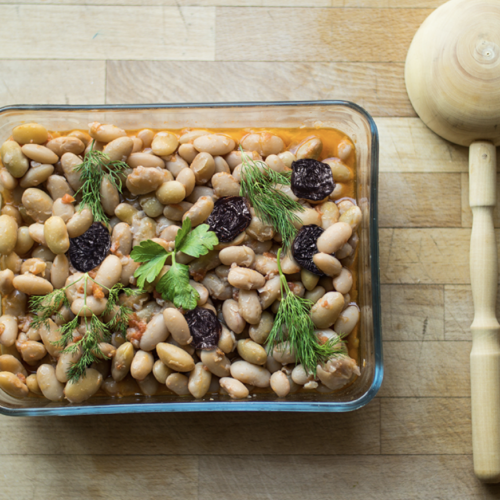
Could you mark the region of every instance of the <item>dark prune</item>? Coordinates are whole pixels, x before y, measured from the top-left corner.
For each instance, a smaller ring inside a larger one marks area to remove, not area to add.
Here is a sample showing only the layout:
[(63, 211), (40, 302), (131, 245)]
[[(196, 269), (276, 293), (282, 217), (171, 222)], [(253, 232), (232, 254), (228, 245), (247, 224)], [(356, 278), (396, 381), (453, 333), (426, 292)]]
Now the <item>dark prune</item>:
[(315, 201), (321, 201), (332, 193), (335, 187), (335, 184), (330, 166), (317, 160), (311, 159), (301, 159), (293, 162), (292, 167), (291, 188), (294, 194), (299, 198)]
[(108, 229), (100, 223), (93, 223), (87, 231), (78, 237), (70, 239), (70, 247), (68, 253), (71, 263), (75, 269), (81, 272), (88, 272), (101, 264), (108, 254), (111, 246), (111, 238)]
[(199, 307), (197, 307), (193, 310), (189, 311), (185, 314), (185, 318), (188, 324), (191, 335), (193, 339), (190, 345), (196, 349), (211, 349), (217, 347), (222, 329), (221, 324), (212, 310)]
[(319, 276), (326, 276), (314, 263), (312, 259), (315, 254), (319, 252), (317, 246), (317, 240), (324, 231), (321, 227), (312, 224), (310, 225), (306, 225), (301, 228), (294, 240), (292, 247), (292, 253), (294, 258), (301, 267)]
[(220, 242), (225, 243), (232, 241), (250, 225), (252, 218), (248, 201), (244, 197), (238, 196), (231, 196), (222, 198), (216, 201), (212, 212), (207, 220), (211, 230), (215, 232)]

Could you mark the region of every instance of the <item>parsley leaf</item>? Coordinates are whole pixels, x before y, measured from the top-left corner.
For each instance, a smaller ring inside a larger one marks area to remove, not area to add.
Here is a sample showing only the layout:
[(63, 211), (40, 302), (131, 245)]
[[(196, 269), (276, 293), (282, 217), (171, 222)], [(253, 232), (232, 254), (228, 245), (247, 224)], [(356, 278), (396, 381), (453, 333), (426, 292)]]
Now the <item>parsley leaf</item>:
[(187, 310), (191, 310), (195, 308), (199, 299), (199, 294), (196, 290), (189, 282), (190, 278), (189, 273), (189, 266), (174, 262), (167, 273), (159, 280), (156, 288), (165, 300), (170, 300), (177, 307), (181, 307)]
[(144, 263), (136, 271), (134, 275), (137, 279), (137, 284), (140, 288), (144, 288), (145, 284), (149, 284), (153, 282), (161, 271), (169, 255), (169, 253), (160, 245), (150, 240), (141, 241), (140, 245), (134, 247), (130, 255), (135, 262)]
[(176, 252), (180, 251), (181, 248), (192, 227), (191, 223), (191, 219), (189, 217), (185, 217), (187, 218), (183, 221), (181, 229), (177, 232), (177, 234), (175, 238), (175, 248)]
[[(176, 250), (196, 258), (206, 254), (219, 244), (219, 240), (214, 232), (210, 231), (210, 227), (206, 223), (198, 226), (183, 238), (181, 245), (178, 246), (176, 237)], [(177, 234), (181, 233), (181, 229)], [(190, 218), (186, 218), (187, 221)]]

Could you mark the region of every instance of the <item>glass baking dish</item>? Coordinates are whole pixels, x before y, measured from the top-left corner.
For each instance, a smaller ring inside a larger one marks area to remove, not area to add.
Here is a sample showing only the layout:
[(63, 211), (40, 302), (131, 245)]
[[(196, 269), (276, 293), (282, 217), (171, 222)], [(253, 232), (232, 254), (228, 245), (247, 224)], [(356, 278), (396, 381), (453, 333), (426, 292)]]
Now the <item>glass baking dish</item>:
[(28, 122), (39, 122), (50, 130), (86, 129), (89, 122), (111, 123), (125, 129), (135, 129), (139, 127), (162, 128), (291, 128), (309, 127), (338, 129), (348, 135), (356, 145), (357, 165), (357, 201), (363, 212), (362, 224), (359, 230), (360, 241), (359, 262), (359, 305), (361, 309), (360, 340), (360, 360), (361, 376), (343, 390), (330, 394), (298, 392), (280, 400), (273, 394), (257, 394), (247, 400), (232, 400), (212, 395), (200, 401), (188, 399), (173, 395), (164, 395), (151, 397), (131, 396), (120, 398), (97, 396), (81, 404), (72, 404), (68, 402), (51, 402), (41, 398), (31, 397), (19, 401), (0, 391), (0, 414), (18, 416), (67, 415), (184, 411), (278, 411), (341, 412), (355, 410), (367, 404), (375, 395), (380, 387), (383, 376), (380, 298), (377, 211), (378, 159), (378, 134), (376, 126), (370, 115), (358, 105), (344, 101), (306, 101), (294, 102), (117, 105), (109, 106), (12, 106), (0, 108), (0, 142), (6, 141), (15, 126)]

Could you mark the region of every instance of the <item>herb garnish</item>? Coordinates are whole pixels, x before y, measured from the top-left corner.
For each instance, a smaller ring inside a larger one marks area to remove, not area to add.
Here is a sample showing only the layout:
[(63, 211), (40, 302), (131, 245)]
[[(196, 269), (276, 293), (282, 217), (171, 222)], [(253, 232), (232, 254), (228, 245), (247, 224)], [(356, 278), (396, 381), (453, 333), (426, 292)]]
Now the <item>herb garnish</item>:
[(81, 209), (88, 207), (91, 211), (95, 222), (102, 222), (107, 223), (109, 220), (102, 207), (100, 189), (103, 178), (107, 178), (120, 194), (122, 191), (122, 181), (120, 175), (129, 167), (124, 161), (117, 161), (111, 162), (109, 156), (105, 153), (94, 149), (95, 140), (93, 139), (90, 150), (85, 156), (83, 162), (73, 169), (81, 174), (80, 178), (83, 183), (82, 187), (76, 192), (75, 197), (82, 193), (82, 198)]
[[(68, 380), (75, 382), (80, 378), (85, 376), (86, 368), (93, 363), (107, 358), (99, 347), (99, 343), (109, 341), (113, 333), (119, 333), (125, 336), (129, 318), (132, 313), (131, 309), (124, 305), (118, 305), (119, 296), (122, 292), (129, 296), (137, 292), (118, 283), (111, 288), (108, 288), (94, 280), (87, 272), (72, 283), (45, 296), (33, 296), (30, 300), (30, 307), (35, 315), (30, 327), (36, 329), (44, 326), (49, 329), (49, 320), (52, 316), (61, 317), (59, 310), (63, 305), (71, 307), (65, 291), (83, 280), (83, 305), (82, 310), (92, 311), (87, 303), (88, 296), (87, 291), (87, 284), (89, 280), (96, 286), (101, 288), (100, 293), (104, 296), (102, 289), (108, 290), (107, 306), (99, 318), (93, 312), (88, 316), (77, 316), (67, 323), (61, 326), (59, 330), (62, 336), (54, 345), (64, 348), (63, 353), (81, 353), (81, 358), (71, 366), (67, 372)], [(81, 318), (85, 327), (85, 333), (76, 342), (72, 343), (74, 339), (73, 335), (80, 325)], [(111, 313), (115, 315), (109, 322), (103, 322), (102, 318)]]
[(215, 233), (211, 231), (207, 224), (201, 224), (191, 231), (191, 221), (188, 216), (183, 222), (182, 228), (176, 234), (174, 250), (169, 252), (160, 245), (151, 240), (147, 240), (134, 247), (130, 255), (135, 262), (144, 263), (136, 271), (134, 275), (137, 279), (137, 283), (140, 288), (144, 288), (146, 284), (152, 284), (160, 273), (168, 258), (172, 258), (171, 268), (161, 277), (156, 286), (156, 290), (161, 294), (163, 299), (173, 302), (176, 307), (181, 307), (186, 310), (191, 310), (195, 308), (199, 299), (199, 293), (190, 283), (189, 266), (176, 262), (175, 256), (178, 251), (196, 258), (205, 255), (215, 247), (219, 242)]
[(304, 212), (304, 206), (289, 197), (275, 186), (279, 185), (290, 186), (292, 171), (280, 173), (270, 169), (265, 162), (252, 160), (242, 149), (242, 162), (240, 195), (248, 198), (258, 216), (265, 223), (271, 225), (282, 238), (282, 245), (285, 252), (287, 251), (297, 233), (294, 223), (301, 220), (294, 212)]
[(297, 362), (303, 365), (304, 369), (315, 376), (317, 365), (327, 362), (331, 357), (345, 353), (346, 349), (340, 338), (333, 338), (322, 344), (315, 333), (315, 326), (310, 316), (310, 309), (314, 302), (299, 297), (292, 293), (288, 285), (286, 277), (282, 271), (280, 261), (281, 249), (278, 249), (277, 261), (280, 278), (281, 294), (281, 301), (273, 326), (266, 343), (268, 352), (271, 352), (276, 343), (288, 342), (291, 352), (295, 352)]

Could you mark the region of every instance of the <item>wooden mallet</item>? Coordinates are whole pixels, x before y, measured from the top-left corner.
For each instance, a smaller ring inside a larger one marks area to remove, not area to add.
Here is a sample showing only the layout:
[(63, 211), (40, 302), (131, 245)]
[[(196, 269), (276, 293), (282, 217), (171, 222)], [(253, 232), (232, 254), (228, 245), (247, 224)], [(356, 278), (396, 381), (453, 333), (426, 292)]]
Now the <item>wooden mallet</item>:
[(412, 104), (422, 121), (438, 135), (454, 143), (470, 147), (469, 157), (470, 203), (473, 215), (470, 255), (471, 282), (474, 306), (474, 319), (472, 324), (471, 381), (472, 428), (474, 467), (477, 477), (486, 482), (500, 482), (500, 327), (495, 314), (498, 277), (497, 250), (493, 221), (493, 210), (496, 203), (496, 146), (500, 144), (500, 0), (451, 0), (438, 8), (427, 18), (414, 37), (407, 56), (405, 71), (406, 86)]

